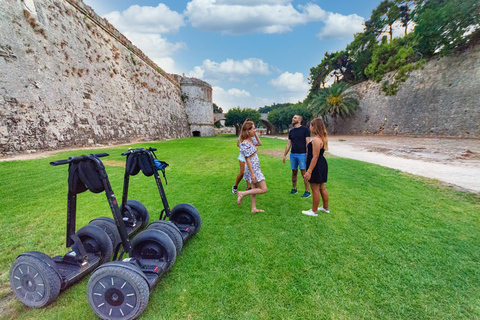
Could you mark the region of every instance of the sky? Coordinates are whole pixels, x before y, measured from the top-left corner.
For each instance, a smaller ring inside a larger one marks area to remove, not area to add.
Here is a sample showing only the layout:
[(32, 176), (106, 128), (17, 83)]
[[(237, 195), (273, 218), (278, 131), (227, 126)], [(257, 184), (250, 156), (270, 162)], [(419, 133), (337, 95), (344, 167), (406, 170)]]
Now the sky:
[(92, 7), (97, 14), (106, 19), (165, 71), (202, 79), (213, 86), (213, 101), (226, 112), (230, 109), (236, 107), (257, 109), (275, 103), (295, 103), (304, 99), (308, 93), (309, 87), (308, 80), (310, 69), (320, 63), (325, 53), (343, 50), (353, 39), (354, 34), (363, 31), (365, 21), (381, 0), (309, 0), (193, 0), (189, 1), (173, 0), (82, 0)]

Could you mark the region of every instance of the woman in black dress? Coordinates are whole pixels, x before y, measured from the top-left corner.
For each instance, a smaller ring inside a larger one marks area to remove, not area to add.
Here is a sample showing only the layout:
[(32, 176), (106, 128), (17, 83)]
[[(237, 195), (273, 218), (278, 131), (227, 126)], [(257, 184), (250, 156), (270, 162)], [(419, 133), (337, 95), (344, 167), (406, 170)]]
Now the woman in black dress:
[[(328, 168), (326, 160), (324, 157), (324, 151), (328, 149), (328, 145), (327, 132), (324, 123), (322, 119), (315, 119), (311, 121), (310, 128), (311, 135), (312, 137), (310, 142), (307, 146), (307, 170), (304, 175), (304, 180), (309, 181), (312, 191), (312, 208), (307, 211), (302, 211), (303, 214), (314, 216), (318, 216), (317, 211), (321, 211), (329, 213), (328, 201), (329, 197), (325, 184), (327, 182)], [(322, 207), (318, 208), (320, 200), (320, 195), (323, 203)]]

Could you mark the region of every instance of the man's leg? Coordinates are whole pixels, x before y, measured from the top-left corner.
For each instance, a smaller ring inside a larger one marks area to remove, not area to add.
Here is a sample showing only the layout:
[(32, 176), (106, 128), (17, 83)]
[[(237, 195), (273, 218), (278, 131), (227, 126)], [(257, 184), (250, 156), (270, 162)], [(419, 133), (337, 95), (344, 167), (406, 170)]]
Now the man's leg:
[(292, 185), (293, 189), (297, 190), (297, 181), (298, 169), (292, 169)]
[(298, 163), (298, 159), (297, 154), (294, 154), (290, 153), (290, 158), (292, 174), (292, 189), (290, 193), (290, 194), (294, 194), (297, 193), (297, 187)]

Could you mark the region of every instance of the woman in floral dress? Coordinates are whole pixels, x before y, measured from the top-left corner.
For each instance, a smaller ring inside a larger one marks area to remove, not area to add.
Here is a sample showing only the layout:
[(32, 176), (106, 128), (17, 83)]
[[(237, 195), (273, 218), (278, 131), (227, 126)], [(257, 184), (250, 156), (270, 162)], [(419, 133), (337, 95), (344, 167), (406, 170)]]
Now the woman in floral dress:
[(242, 126), (240, 138), (241, 141), (240, 146), (240, 153), (246, 158), (246, 165), (243, 179), (251, 183), (251, 189), (246, 191), (237, 191), (237, 204), (241, 205), (243, 197), (247, 195), (251, 196), (252, 213), (264, 212), (265, 210), (257, 209), (256, 204), (256, 195), (266, 193), (267, 189), (265, 178), (261, 171), (259, 161), (257, 154), (257, 149), (252, 141), (256, 133), (256, 129), (254, 123), (251, 121), (246, 121)]

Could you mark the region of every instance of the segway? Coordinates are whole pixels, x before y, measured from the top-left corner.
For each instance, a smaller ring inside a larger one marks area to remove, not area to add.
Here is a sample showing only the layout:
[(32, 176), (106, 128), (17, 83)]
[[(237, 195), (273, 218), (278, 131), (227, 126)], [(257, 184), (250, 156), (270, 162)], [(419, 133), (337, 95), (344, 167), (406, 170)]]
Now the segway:
[[(139, 201), (131, 199), (132, 200), (127, 200), (126, 193), (128, 190), (128, 181), (129, 175), (126, 170), (124, 178), (124, 194), (122, 198), (121, 211), (123, 220), (129, 237), (130, 237), (137, 232), (145, 228), (149, 222), (149, 213), (145, 206)], [(110, 237), (114, 250), (114, 256), (113, 260), (116, 260), (120, 246), (121, 240), (114, 220), (109, 217), (99, 217), (90, 221), (88, 225), (95, 225), (103, 229)]]
[[(169, 163), (158, 160), (154, 152), (157, 148), (138, 148), (136, 149), (130, 149), (121, 155), (127, 157), (126, 164), (126, 170), (124, 183), (123, 204), (128, 200), (128, 179), (129, 175), (136, 175), (141, 171), (146, 176), (154, 176), (164, 209), (159, 213), (159, 219), (151, 223), (147, 229), (159, 229), (169, 234), (176, 245), (177, 253), (181, 250), (183, 244), (200, 230), (201, 226), (201, 218), (197, 209), (192, 204), (183, 203), (176, 206), (171, 210), (170, 209), (162, 183), (159, 173), (161, 171), (166, 182), (165, 170)], [(166, 221), (167, 217), (170, 220)]]
[[(93, 273), (87, 285), (87, 298), (91, 308), (98, 316), (104, 319), (114, 319), (129, 320), (138, 317), (143, 311), (148, 303), (149, 293), (164, 273), (171, 268), (184, 241), (195, 234), (200, 228), (201, 222), (199, 212), (192, 206), (187, 204), (179, 205), (178, 209), (170, 211), (158, 170), (163, 172), (168, 164), (159, 161), (153, 153), (156, 149), (151, 148), (147, 149), (131, 149), (121, 155), (127, 156), (122, 204), (127, 202), (129, 177), (142, 171), (145, 176), (154, 175), (163, 202), (164, 208), (160, 215), (160, 220), (152, 222), (146, 230), (139, 233), (130, 243), (128, 237), (122, 237), (122, 245), (125, 253), (129, 253), (129, 258), (104, 264)], [(175, 218), (165, 222), (166, 217)], [(119, 256), (120, 260), (124, 252)]]
[[(118, 233), (123, 250), (118, 256), (119, 261), (115, 261), (104, 264), (94, 271), (87, 285), (87, 299), (93, 311), (100, 317), (104, 319), (133, 319), (139, 316), (145, 308), (149, 299), (149, 292), (163, 275), (171, 268), (176, 259), (176, 247), (169, 235), (159, 229), (153, 228), (142, 231), (135, 236), (131, 242), (129, 238), (126, 227), (122, 218), (121, 211), (116, 202), (112, 204), (115, 219)], [(126, 252), (128, 258), (121, 260)]]
[(66, 254), (50, 257), (43, 253), (35, 251), (26, 252), (18, 256), (10, 269), (9, 279), (12, 290), (18, 299), (27, 306), (34, 307), (42, 307), (48, 305), (56, 299), (59, 293), (79, 280), (99, 266), (110, 260), (113, 250), (112, 244), (107, 234), (99, 226), (90, 225), (83, 227), (76, 232), (76, 214), (77, 194), (88, 190), (94, 193), (105, 191), (108, 201), (111, 205), (116, 202), (105, 172), (103, 168), (97, 165), (102, 162), (97, 158), (109, 155), (106, 153), (94, 155), (71, 157), (66, 160), (51, 161), (52, 166), (69, 164), (67, 218), (66, 247), (72, 250)]

